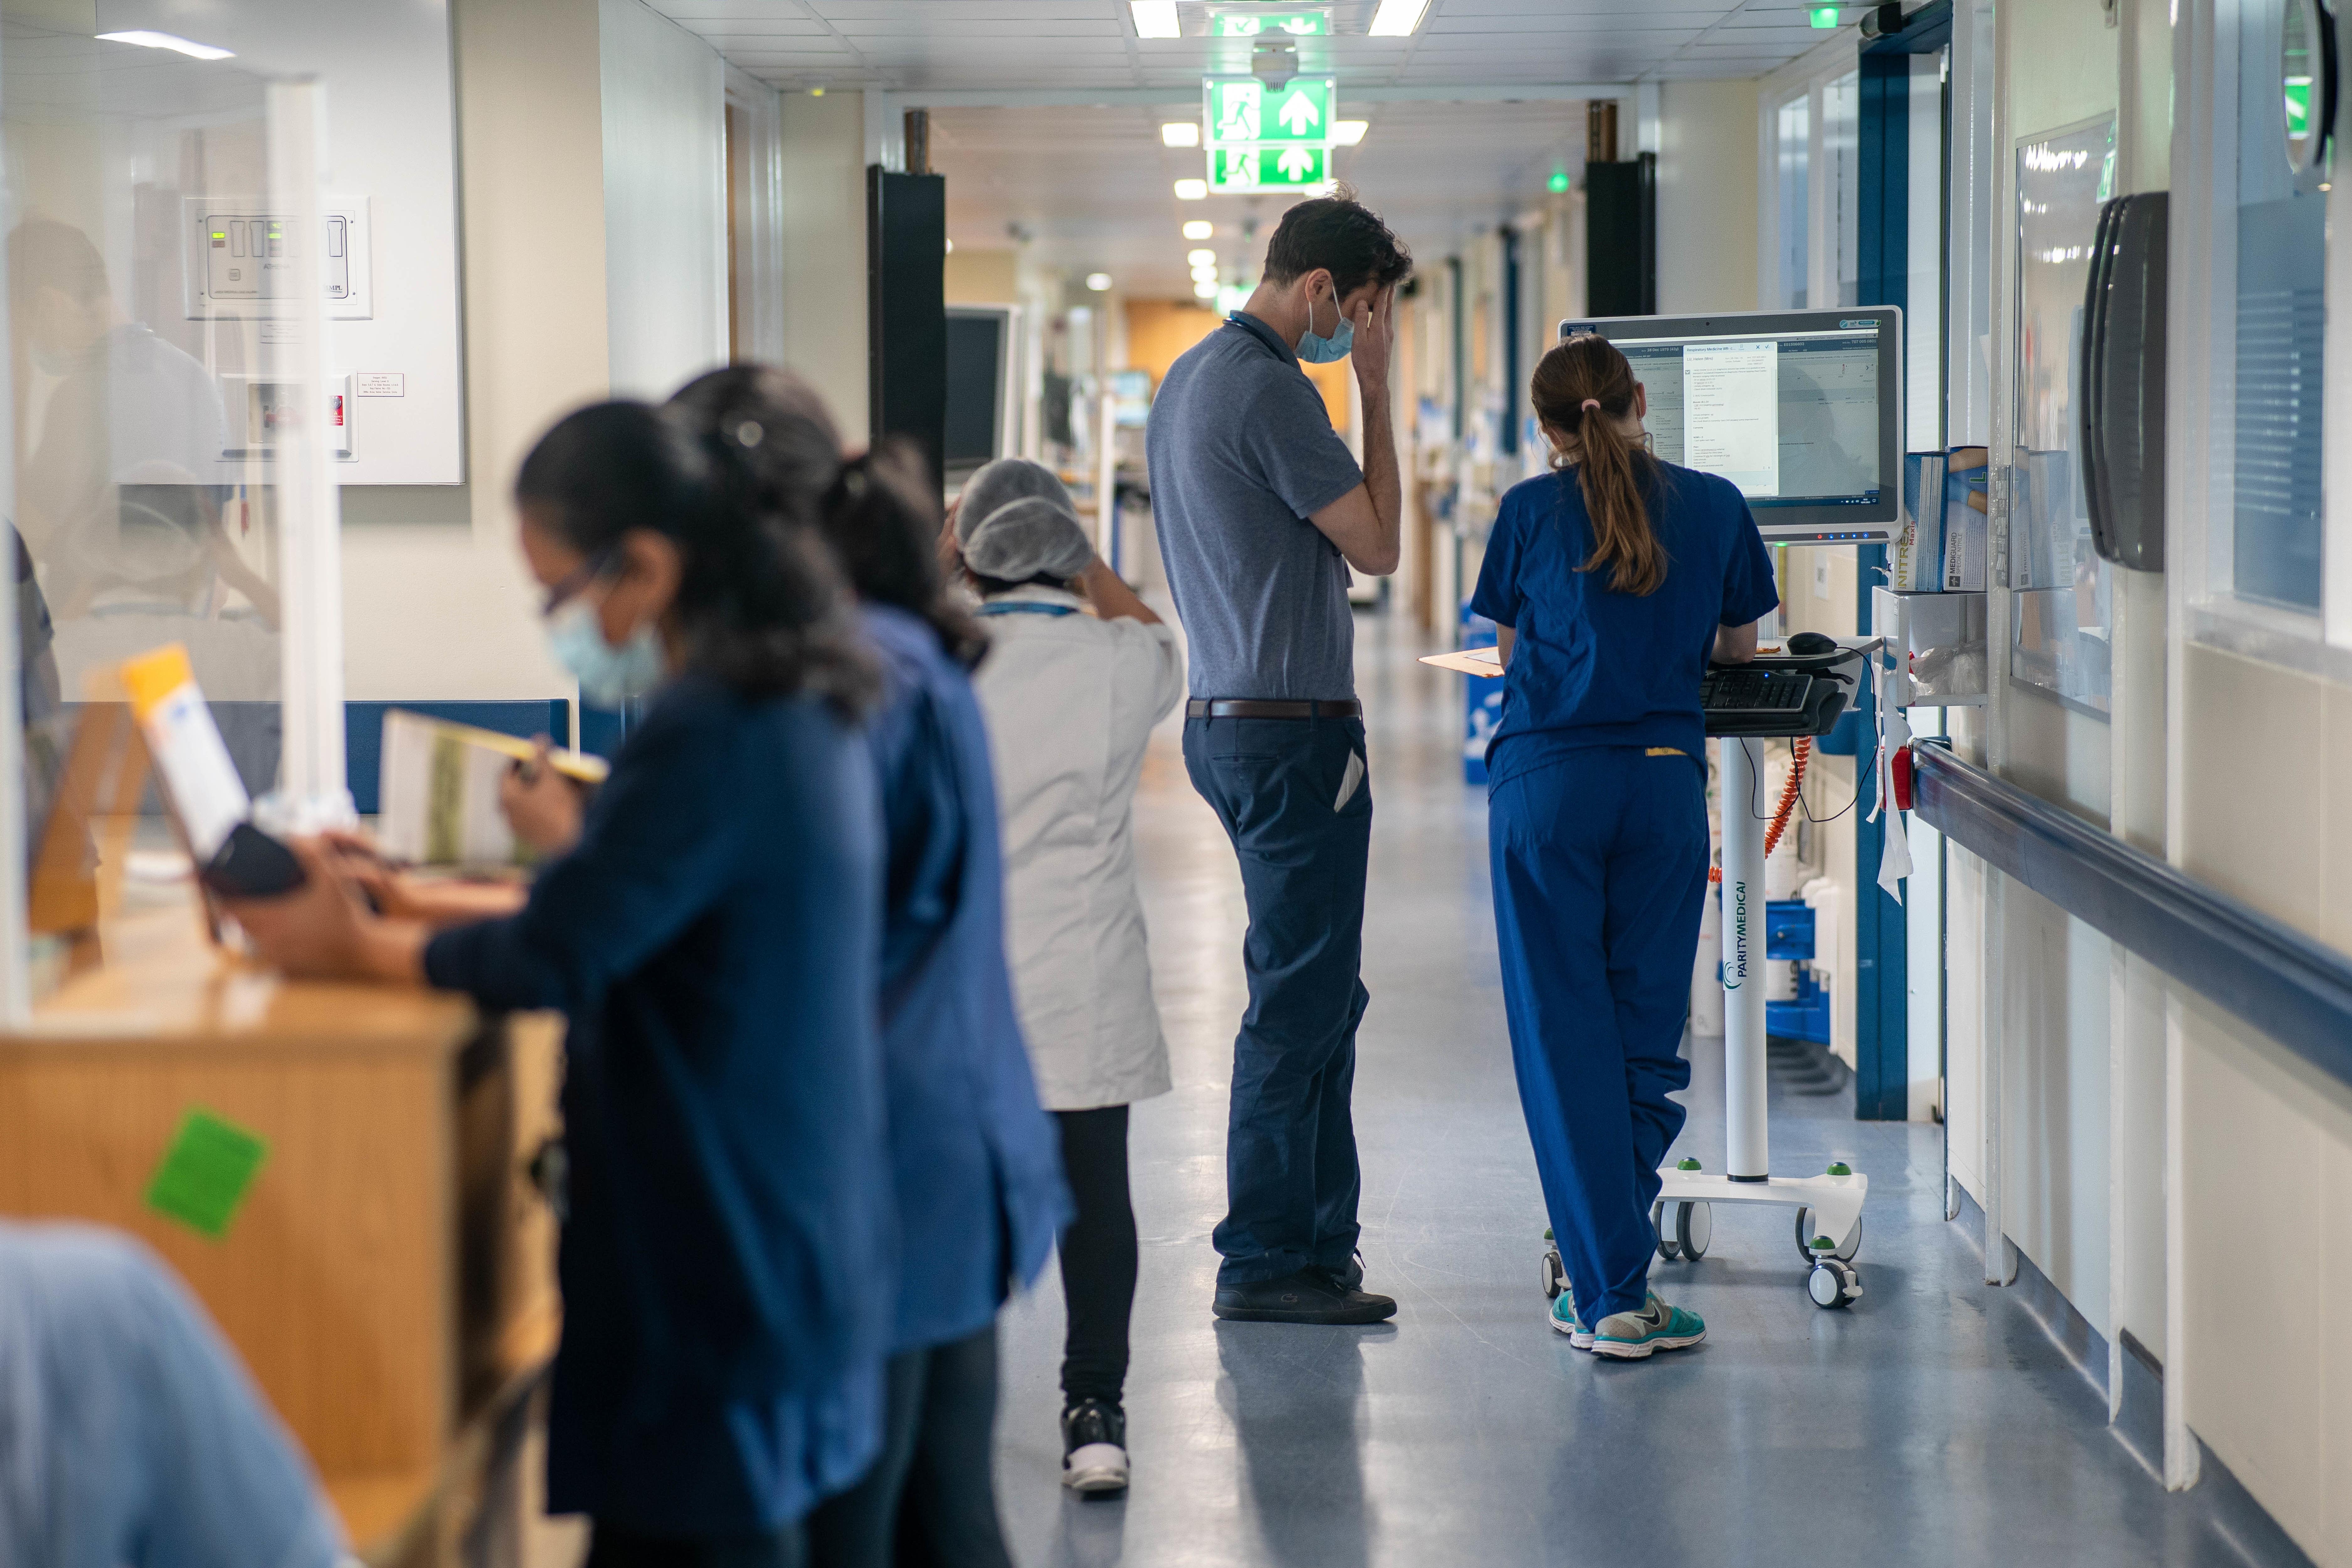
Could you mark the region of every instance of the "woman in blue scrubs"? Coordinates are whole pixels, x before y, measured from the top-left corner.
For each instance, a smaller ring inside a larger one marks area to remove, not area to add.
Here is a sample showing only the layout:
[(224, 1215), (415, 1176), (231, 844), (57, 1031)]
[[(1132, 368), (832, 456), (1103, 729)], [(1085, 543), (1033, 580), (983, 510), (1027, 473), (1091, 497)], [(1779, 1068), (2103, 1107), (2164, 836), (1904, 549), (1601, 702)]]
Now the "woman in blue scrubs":
[(1771, 563), (1742, 496), (1725, 479), (1655, 459), (1641, 427), (1647, 399), (1622, 353), (1589, 333), (1552, 348), (1532, 376), (1532, 404), (1554, 452), (1555, 473), (1521, 482), (1503, 496), (1472, 605), (1498, 626), (1506, 683), (1502, 715), (1488, 752), (1490, 861), (1507, 1014), (1519, 1089), (1549, 1215), (1571, 1288), (1553, 1303), (1552, 1325), (1580, 1348), (1630, 1360), (1700, 1342), (1704, 1321), (1647, 1289), (1658, 1167), (1685, 1118), (1669, 1094), (1688, 1086), (1689, 1068), (1679, 1052), (1710, 860), (1700, 687), (1707, 661), (1753, 658), (1757, 622), (1779, 603)]
[(543, 868), (518, 914), (442, 930), (367, 912), (317, 844), (298, 844), (310, 879), (292, 895), (230, 906), (262, 955), (293, 973), (419, 982), (471, 994), (486, 1009), (561, 1008), (568, 1022), (563, 1105), (569, 1179), (559, 1268), (565, 1311), (549, 1415), (548, 1508), (593, 1518), (592, 1568), (798, 1568), (807, 1561), (801, 1521), (820, 1498), (852, 1485), (879, 1453), (895, 1269), (880, 1052), (873, 1003), (879, 961), (883, 851), (871, 753), (856, 724), (877, 688), (834, 574), (807, 531), (746, 510), (740, 457), (646, 405), (611, 402), (572, 414), (525, 460), (517, 487), (524, 555), (546, 592), (552, 652), (597, 702), (650, 697), (570, 851)]
[(822, 1568), (1010, 1568), (993, 1495), (992, 1435), (997, 1384), (995, 1317), (1010, 1289), (1037, 1276), (1068, 1213), (1055, 1129), (1041, 1109), (1016, 1016), (1003, 934), (1003, 873), (992, 772), (983, 719), (967, 674), (988, 646), (977, 621), (947, 591), (937, 553), (940, 523), (919, 458), (891, 446), (845, 462), (832, 417), (807, 384), (779, 370), (741, 365), (698, 378), (673, 400), (717, 439), (746, 445), (772, 510), (814, 516), (862, 603), (862, 623), (885, 670), (885, 699), (869, 728), (888, 841), (879, 994), (889, 1130), (904, 1262), (893, 1330), (888, 1436), (882, 1459), (856, 1489), (823, 1505), (809, 1521), (813, 1562)]

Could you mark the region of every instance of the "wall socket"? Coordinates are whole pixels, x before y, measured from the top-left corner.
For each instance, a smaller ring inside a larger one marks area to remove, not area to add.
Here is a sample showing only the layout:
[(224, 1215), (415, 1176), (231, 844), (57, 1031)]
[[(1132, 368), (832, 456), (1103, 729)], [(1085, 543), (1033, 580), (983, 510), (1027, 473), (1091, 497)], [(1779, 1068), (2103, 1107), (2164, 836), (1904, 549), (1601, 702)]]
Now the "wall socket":
[(1830, 564), (1825, 552), (1816, 552), (1816, 559), (1812, 563), (1812, 593), (1815, 597), (1825, 600), (1832, 598)]

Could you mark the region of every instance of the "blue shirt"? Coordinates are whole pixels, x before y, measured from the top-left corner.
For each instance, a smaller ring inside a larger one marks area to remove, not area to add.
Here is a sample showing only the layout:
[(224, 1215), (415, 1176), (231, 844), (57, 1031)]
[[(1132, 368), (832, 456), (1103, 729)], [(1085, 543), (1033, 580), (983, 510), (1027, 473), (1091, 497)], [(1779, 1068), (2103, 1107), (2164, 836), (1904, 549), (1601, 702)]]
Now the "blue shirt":
[(1062, 1176), (1057, 1132), (1040, 1106), (1015, 1007), (1003, 947), (1003, 873), (992, 769), (982, 715), (966, 673), (943, 650), (929, 625), (897, 608), (867, 606), (864, 627), (885, 665), (886, 700), (868, 732), (880, 784), (887, 845), (880, 990), (890, 1152), (906, 1268), (898, 1292), (893, 1350), (940, 1344), (975, 1333), (993, 1318), (1011, 1281), (1034, 1279), (1070, 1211)]
[(1320, 394), (1300, 369), (1294, 352), (1270, 327), (1245, 312), (1238, 311), (1172, 364), (1152, 402), (1145, 440), (1153, 515), (1165, 569), (1188, 644), (1190, 691), (1194, 697), (1340, 700), (1354, 696), (1349, 568), (1339, 549), (1308, 519), (1363, 483), (1362, 471), (1332, 425)]
[(1700, 687), (1718, 626), (1753, 624), (1779, 603), (1772, 563), (1745, 501), (1734, 485), (1715, 476), (1662, 462), (1646, 511), (1669, 561), (1664, 582), (1648, 596), (1622, 594), (1609, 586), (1614, 569), (1580, 570), (1593, 552), (1591, 525), (1573, 468), (1522, 481), (1503, 496), (1472, 602), (1474, 611), (1517, 633), (1506, 675), (1502, 714), (1487, 752), (1490, 785), (1575, 750), (1601, 746), (1672, 747), (1704, 759)]
[(443, 931), (425, 952), (428, 979), (495, 1008), (560, 1007), (569, 1021), (562, 1101), (570, 1179), (559, 1266), (565, 1313), (550, 1409), (549, 1504), (662, 1535), (742, 1534), (778, 1528), (856, 1479), (879, 1450), (881, 1385), (897, 1277), (877, 1016), (883, 853), (871, 755), (860, 734), (813, 698), (751, 700), (708, 678), (685, 676), (657, 694), (590, 806), (578, 847), (543, 869), (520, 915)]

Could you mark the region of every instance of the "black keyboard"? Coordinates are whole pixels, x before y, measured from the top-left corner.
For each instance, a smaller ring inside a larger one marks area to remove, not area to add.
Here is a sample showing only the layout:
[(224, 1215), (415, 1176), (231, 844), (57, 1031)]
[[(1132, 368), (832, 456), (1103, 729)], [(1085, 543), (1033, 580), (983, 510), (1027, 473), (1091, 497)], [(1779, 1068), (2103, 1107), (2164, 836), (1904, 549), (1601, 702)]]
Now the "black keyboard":
[(1703, 678), (1702, 706), (1709, 713), (1738, 712), (1793, 712), (1804, 709), (1811, 693), (1813, 678), (1808, 674), (1748, 668), (1710, 668)]

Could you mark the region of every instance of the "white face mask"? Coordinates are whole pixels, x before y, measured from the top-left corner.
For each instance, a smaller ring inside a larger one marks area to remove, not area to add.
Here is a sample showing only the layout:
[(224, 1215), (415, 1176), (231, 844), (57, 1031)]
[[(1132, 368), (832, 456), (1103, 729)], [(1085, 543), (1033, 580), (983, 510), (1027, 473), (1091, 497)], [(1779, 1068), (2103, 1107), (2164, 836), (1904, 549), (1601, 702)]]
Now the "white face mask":
[(606, 641), (593, 606), (583, 595), (562, 605), (546, 621), (551, 651), (556, 661), (580, 682), (583, 699), (599, 707), (616, 708), (656, 689), (667, 672), (664, 652), (650, 623), (642, 624), (617, 649)]

